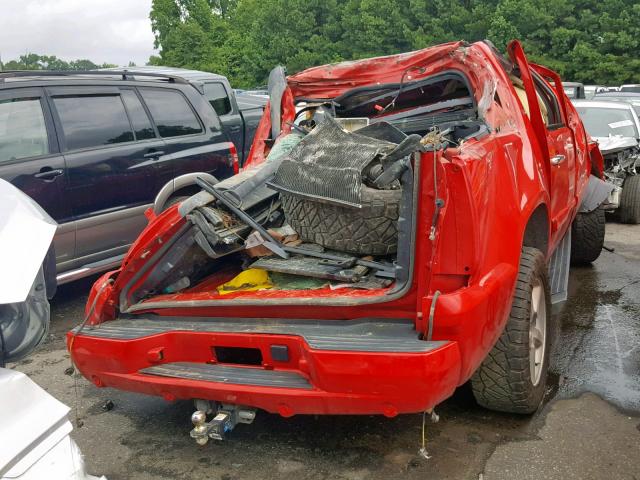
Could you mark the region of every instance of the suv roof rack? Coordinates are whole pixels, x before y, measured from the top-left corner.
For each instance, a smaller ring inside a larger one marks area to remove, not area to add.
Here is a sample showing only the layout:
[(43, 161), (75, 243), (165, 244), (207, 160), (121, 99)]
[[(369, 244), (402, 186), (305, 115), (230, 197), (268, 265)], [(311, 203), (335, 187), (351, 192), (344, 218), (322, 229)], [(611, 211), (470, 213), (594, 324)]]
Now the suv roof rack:
[(98, 70), (70, 70), (62, 71), (40, 70), (24, 70), (0, 71), (0, 84), (8, 78), (37, 77), (56, 77), (79, 76), (121, 76), (121, 81), (134, 80), (134, 76), (140, 77), (141, 76), (167, 80), (170, 83), (190, 84), (192, 83), (177, 75), (163, 74), (158, 73), (138, 72), (125, 69), (123, 70), (106, 71)]

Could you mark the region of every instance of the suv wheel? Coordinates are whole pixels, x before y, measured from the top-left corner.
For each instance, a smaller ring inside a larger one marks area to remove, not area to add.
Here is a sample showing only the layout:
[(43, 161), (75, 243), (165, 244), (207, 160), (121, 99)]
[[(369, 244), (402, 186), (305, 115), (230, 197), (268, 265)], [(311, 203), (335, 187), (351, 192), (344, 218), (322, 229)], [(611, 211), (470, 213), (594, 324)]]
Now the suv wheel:
[(527, 414), (535, 412), (543, 400), (549, 363), (553, 332), (550, 320), (550, 299), (548, 275), (544, 254), (536, 248), (523, 247), (519, 266), (519, 270), (511, 312), (503, 333), (471, 379), (473, 394), (479, 404), (485, 408), (505, 412)]
[(633, 175), (626, 178), (623, 184), (620, 200), (620, 219), (622, 223), (635, 224), (640, 223), (640, 175)]
[(599, 207), (590, 212), (578, 213), (572, 225), (571, 250), (571, 263), (575, 265), (583, 265), (591, 263), (598, 258), (603, 248), (604, 243), (606, 222), (605, 212), (603, 208)]

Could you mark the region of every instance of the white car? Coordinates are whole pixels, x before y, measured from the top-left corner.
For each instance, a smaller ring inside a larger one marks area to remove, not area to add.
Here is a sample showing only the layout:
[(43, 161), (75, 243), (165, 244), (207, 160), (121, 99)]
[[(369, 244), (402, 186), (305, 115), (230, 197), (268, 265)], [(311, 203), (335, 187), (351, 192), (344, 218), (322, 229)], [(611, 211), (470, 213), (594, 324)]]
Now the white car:
[(640, 93), (640, 84), (624, 84), (619, 87), (619, 91), (622, 92), (629, 92)]
[[(8, 361), (15, 361), (27, 355), (46, 338), (49, 326), (50, 316), (47, 287), (42, 265), (48, 254), (57, 225), (32, 199), (4, 180), (0, 180), (0, 264), (2, 268), (0, 275), (0, 367)], [(46, 392), (21, 372), (0, 368), (0, 474), (0, 479), (38, 480), (42, 479), (79, 480), (99, 480), (95, 477), (87, 475), (79, 449), (69, 435), (73, 427), (67, 417), (70, 409)]]
[(620, 220), (625, 223), (640, 223), (640, 120), (632, 105), (627, 103), (589, 100), (574, 100), (573, 103), (577, 110), (589, 135), (597, 141), (604, 158), (604, 173), (607, 180), (614, 184), (615, 188), (610, 197), (607, 209), (619, 209)]
[(596, 94), (607, 91), (607, 87), (600, 85), (586, 85), (584, 86), (585, 98), (588, 99), (592, 99)]
[(601, 93), (596, 93), (596, 95), (591, 99), (595, 101), (614, 102), (619, 102), (628, 103), (632, 105), (637, 115), (640, 116), (640, 93), (628, 92), (603, 92)]

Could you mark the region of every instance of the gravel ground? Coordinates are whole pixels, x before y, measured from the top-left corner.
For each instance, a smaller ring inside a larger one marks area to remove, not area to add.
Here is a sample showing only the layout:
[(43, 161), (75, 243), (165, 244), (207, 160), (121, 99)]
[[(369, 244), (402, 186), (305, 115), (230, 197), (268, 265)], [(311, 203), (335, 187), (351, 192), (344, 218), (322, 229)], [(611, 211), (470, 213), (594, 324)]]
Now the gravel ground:
[(161, 399), (107, 389), (98, 389), (83, 378), (64, 374), (70, 363), (64, 344), (64, 334), (81, 320), (87, 293), (93, 278), (62, 286), (52, 304), (52, 329), (46, 344), (29, 358), (13, 366), (27, 374), (50, 393), (72, 407), (71, 419), (81, 422), (72, 433), (85, 456), (89, 472), (106, 475), (110, 480), (129, 479), (353, 479), (534, 479), (640, 479), (640, 297), (640, 226), (608, 224), (606, 245), (615, 251), (605, 251), (592, 267), (571, 270), (569, 301), (557, 318), (561, 325), (545, 406), (534, 416), (522, 417), (487, 411), (477, 406), (465, 386), (437, 409), (441, 422), (427, 425), (429, 460), (419, 456), (422, 415), (403, 415), (393, 419), (369, 416), (294, 417), (286, 419), (260, 411), (253, 425), (239, 425), (226, 443), (211, 442), (200, 448), (189, 438), (191, 402), (168, 403)]

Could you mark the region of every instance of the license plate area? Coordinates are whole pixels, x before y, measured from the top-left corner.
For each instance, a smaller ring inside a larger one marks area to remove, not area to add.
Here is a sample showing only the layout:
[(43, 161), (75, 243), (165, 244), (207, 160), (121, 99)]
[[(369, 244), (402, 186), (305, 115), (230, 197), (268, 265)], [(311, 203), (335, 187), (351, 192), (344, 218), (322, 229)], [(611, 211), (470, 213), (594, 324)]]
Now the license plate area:
[(215, 346), (212, 349), (218, 363), (243, 365), (260, 366), (263, 364), (263, 358), (261, 350), (257, 348), (239, 347), (225, 346)]

